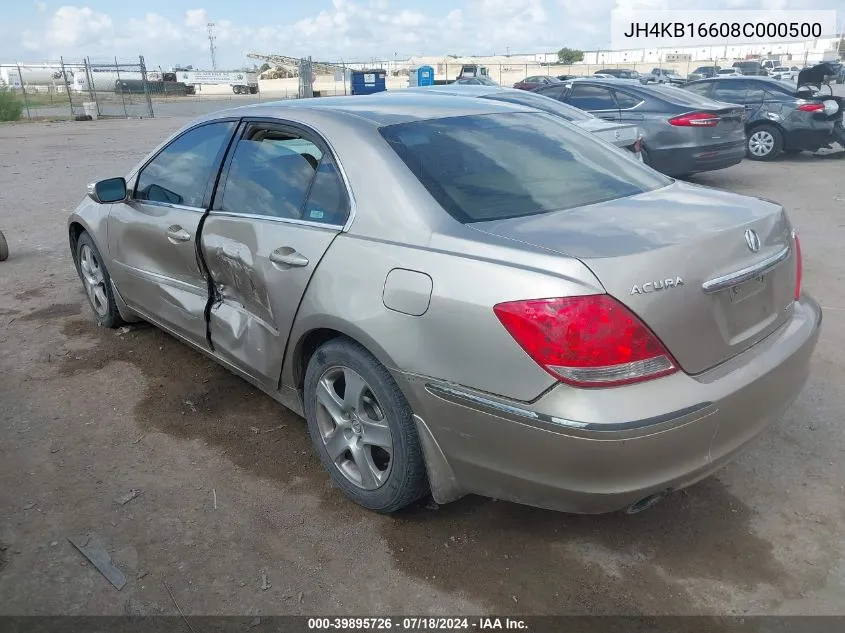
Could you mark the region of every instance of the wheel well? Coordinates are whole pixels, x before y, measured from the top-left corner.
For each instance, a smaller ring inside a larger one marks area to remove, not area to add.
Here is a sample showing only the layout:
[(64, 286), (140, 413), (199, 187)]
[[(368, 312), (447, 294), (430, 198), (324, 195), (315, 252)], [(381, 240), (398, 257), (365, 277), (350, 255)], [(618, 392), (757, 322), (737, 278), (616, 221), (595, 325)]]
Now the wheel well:
[(784, 130), (782, 126), (778, 123), (774, 121), (770, 120), (760, 120), (750, 124), (747, 128), (749, 132), (754, 129), (755, 129), (764, 125), (768, 125), (773, 127), (783, 134)]
[(304, 383), (306, 370), (311, 357), (320, 346), (332, 339), (345, 336), (342, 332), (327, 328), (320, 328), (309, 332), (300, 340), (295, 351), (294, 364), (294, 378), (297, 389), (302, 390)]
[(81, 234), (85, 232), (85, 228), (78, 222), (72, 222), (69, 227), (69, 237), (72, 257), (75, 263), (76, 262), (77, 254), (77, 244)]

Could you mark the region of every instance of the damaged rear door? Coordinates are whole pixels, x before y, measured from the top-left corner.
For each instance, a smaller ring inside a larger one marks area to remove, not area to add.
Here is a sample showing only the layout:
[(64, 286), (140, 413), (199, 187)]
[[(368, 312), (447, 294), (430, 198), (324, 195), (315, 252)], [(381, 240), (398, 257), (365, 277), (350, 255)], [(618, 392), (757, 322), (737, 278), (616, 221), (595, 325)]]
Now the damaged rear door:
[(293, 125), (254, 120), (246, 122), (234, 148), (227, 159), (212, 207), (205, 220), (201, 238), (203, 255), (214, 288), (208, 313), (210, 335), (215, 351), (221, 359), (232, 364), (268, 388), (278, 387), (287, 339), (300, 302), (313, 273), (332, 241), (342, 229), (349, 216), (350, 200), (334, 159), (323, 141), (312, 133)]

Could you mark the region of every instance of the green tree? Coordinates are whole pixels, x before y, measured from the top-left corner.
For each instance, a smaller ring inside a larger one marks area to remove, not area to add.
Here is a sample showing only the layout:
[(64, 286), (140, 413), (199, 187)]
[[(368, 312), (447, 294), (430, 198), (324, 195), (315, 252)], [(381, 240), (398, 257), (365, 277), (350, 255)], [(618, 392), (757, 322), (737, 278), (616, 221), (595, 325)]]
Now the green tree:
[(4, 88), (0, 88), (0, 121), (16, 121), (20, 119), (23, 109), (23, 105), (14, 93)]
[(271, 68), (270, 64), (265, 62), (265, 63), (262, 64), (259, 69), (260, 72), (264, 72), (271, 69)]
[(566, 65), (570, 65), (583, 60), (584, 56), (583, 51), (564, 47), (557, 52), (559, 62)]

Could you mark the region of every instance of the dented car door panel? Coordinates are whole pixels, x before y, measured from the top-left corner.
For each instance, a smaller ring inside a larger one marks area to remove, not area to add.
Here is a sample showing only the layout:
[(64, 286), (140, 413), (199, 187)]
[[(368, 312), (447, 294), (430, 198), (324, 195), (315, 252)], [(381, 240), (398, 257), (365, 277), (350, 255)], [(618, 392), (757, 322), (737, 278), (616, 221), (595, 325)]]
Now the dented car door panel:
[[(285, 224), (266, 219), (222, 217), (213, 213), (206, 220), (202, 235), (204, 257), (215, 286), (215, 295), (209, 314), (209, 328), (216, 353), (269, 388), (278, 388), (286, 342), (303, 293), (318, 263), (338, 231), (322, 228)], [(304, 265), (282, 263), (274, 254), (284, 250), (292, 252), (294, 248)]]
[(197, 251), (197, 241), (202, 219), (211, 197), (211, 192), (227, 147), (237, 125), (237, 121), (226, 120), (191, 128), (164, 147), (143, 166), (131, 181), (129, 199), (124, 203), (112, 205), (107, 218), (109, 249), (113, 256), (112, 276), (128, 306), (143, 316), (198, 345), (207, 348), (205, 310), (208, 299), (208, 286)]
[(203, 259), (212, 283), (208, 313), (208, 332), (216, 355), (248, 375), (266, 389), (278, 389), (287, 342), (301, 299), (316, 268), (349, 216), (349, 197), (333, 160), (324, 143), (303, 130), (276, 122), (246, 121), (226, 160), (212, 207), (203, 224), (201, 242)]

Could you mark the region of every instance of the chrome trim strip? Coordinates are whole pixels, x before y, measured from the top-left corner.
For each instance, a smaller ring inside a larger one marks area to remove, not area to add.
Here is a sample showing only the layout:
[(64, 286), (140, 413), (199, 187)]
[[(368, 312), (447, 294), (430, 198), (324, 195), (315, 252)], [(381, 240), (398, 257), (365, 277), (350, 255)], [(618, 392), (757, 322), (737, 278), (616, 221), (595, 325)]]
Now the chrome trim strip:
[(713, 402), (704, 402), (665, 414), (649, 418), (625, 422), (613, 423), (594, 423), (582, 422), (558, 417), (536, 412), (522, 407), (511, 405), (480, 396), (466, 391), (448, 386), (428, 383), (424, 386), (428, 392), (434, 395), (458, 404), (470, 403), (486, 409), (495, 415), (507, 414), (526, 420), (545, 423), (564, 428), (597, 432), (616, 432), (637, 430), (660, 425), (680, 419), (713, 406)]
[(281, 223), (319, 228), (330, 229), (338, 231), (343, 231), (344, 225), (322, 223), (305, 220), (300, 220), (292, 218), (287, 218), (261, 215), (259, 214), (243, 213), (215, 210), (208, 213), (209, 217), (228, 217), (238, 219), (247, 219), (264, 220)]
[(786, 246), (773, 255), (757, 263), (727, 274), (708, 280), (702, 284), (702, 290), (707, 294), (712, 294), (762, 275), (779, 265), (789, 257), (791, 253), (791, 246)]
[(190, 211), (202, 214), (205, 213), (205, 209), (186, 205), (175, 204), (157, 201), (146, 200), (129, 197), (123, 202), (130, 204), (168, 208), (180, 210)]

